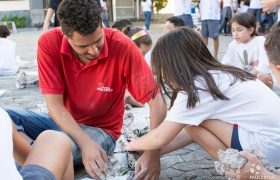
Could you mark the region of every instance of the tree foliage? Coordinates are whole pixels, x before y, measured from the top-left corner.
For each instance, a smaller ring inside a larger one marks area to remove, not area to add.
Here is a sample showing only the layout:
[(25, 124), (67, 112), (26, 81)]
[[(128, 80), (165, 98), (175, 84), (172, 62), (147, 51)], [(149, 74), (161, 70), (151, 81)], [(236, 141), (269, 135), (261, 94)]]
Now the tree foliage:
[(153, 0), (153, 4), (157, 13), (162, 9), (165, 8), (168, 2), (168, 0)]

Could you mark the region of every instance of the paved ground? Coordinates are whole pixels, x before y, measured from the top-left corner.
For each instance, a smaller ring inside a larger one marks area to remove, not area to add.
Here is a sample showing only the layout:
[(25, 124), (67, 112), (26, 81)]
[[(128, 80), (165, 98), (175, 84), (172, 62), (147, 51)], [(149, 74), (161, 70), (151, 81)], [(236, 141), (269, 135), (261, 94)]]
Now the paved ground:
[[(196, 144), (192, 144), (184, 148), (166, 155), (161, 158), (161, 172), (160, 179), (164, 180), (171, 179), (225, 179), (217, 174), (213, 167), (213, 159), (203, 150)], [(43, 96), (40, 93), (38, 87), (31, 87), (23, 89), (16, 89), (15, 84), (16, 75), (12, 76), (0, 76), (0, 90), (6, 90), (6, 93), (0, 97), (0, 107), (15, 107), (26, 108), (39, 111), (47, 111), (45, 105)], [(21, 68), (21, 71), (25, 71), (30, 74), (36, 72), (37, 68), (35, 63), (36, 57), (37, 41), (41, 33), (41, 30), (31, 29), (28, 31), (20, 32), (16, 34), (12, 34), (8, 39), (12, 40), (17, 43), (17, 55), (19, 55), (22, 60), (30, 62), (29, 64), (25, 65), (25, 68)], [(221, 60), (227, 49), (228, 44), (233, 38), (229, 36), (220, 36), (220, 46), (218, 59)], [(150, 33), (154, 42), (163, 34), (163, 24), (152, 24)], [(75, 179), (81, 179), (87, 177), (85, 170), (80, 167), (75, 170)], [(212, 40), (209, 40), (209, 48), (212, 53), (213, 50)], [(136, 23), (135, 27), (142, 27), (144, 24)], [(37, 76), (30, 75), (28, 79), (35, 79)]]

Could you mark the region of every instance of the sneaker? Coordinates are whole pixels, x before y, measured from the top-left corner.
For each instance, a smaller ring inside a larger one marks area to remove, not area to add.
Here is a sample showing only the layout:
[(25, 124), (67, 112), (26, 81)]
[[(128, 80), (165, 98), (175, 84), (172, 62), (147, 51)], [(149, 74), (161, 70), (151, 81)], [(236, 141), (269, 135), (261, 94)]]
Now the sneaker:
[(143, 28), (145, 31), (147, 29), (145, 25), (144, 24)]

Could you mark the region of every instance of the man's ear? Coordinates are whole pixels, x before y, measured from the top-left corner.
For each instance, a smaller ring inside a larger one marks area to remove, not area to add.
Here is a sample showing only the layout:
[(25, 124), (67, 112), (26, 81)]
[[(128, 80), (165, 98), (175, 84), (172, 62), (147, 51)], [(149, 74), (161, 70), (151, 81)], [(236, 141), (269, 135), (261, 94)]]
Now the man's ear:
[(275, 65), (276, 69), (280, 72), (280, 65)]

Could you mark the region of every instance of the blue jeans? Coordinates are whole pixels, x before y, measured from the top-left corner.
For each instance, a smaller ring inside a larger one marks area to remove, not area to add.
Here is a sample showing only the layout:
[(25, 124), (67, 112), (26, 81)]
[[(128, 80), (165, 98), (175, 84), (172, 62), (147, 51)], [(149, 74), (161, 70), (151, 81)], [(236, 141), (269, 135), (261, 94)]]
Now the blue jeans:
[[(27, 136), (34, 140), (38, 137), (39, 134), (46, 130), (50, 130), (63, 131), (53, 120), (48, 113), (40, 112), (36, 112), (25, 109), (17, 109), (3, 108), (9, 115), (15, 124), (16, 124), (17, 130), (25, 132)], [(78, 124), (84, 131), (87, 135), (91, 137), (91, 139), (97, 143), (105, 150), (108, 155), (112, 154), (115, 148), (116, 143), (112, 136), (108, 134), (99, 128), (87, 126), (82, 124)], [(72, 144), (72, 150), (74, 165), (82, 165), (82, 158), (81, 153), (79, 148), (74, 141), (70, 137)]]
[(150, 26), (151, 12), (149, 11), (144, 11), (144, 15), (146, 20), (145, 25), (145, 26), (147, 29), (148, 31)]

